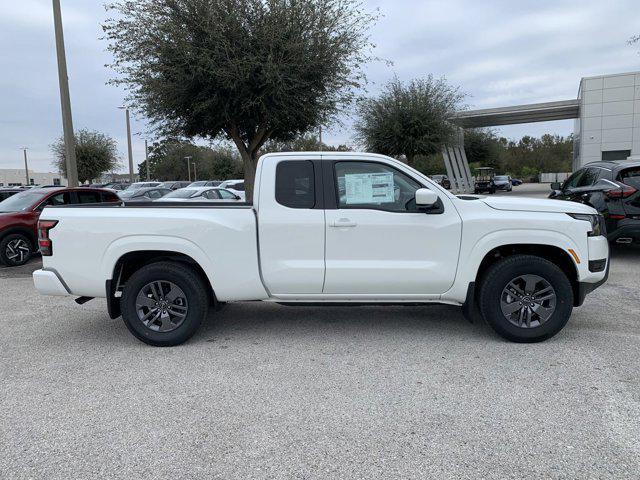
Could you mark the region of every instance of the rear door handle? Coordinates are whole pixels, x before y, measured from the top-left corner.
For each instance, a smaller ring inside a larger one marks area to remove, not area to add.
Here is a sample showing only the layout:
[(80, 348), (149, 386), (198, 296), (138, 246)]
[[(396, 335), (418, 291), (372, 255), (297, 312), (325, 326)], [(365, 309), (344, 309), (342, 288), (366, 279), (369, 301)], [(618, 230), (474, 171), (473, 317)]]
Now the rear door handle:
[(353, 227), (357, 226), (357, 223), (347, 218), (340, 218), (340, 219), (332, 221), (330, 224), (331, 227)]

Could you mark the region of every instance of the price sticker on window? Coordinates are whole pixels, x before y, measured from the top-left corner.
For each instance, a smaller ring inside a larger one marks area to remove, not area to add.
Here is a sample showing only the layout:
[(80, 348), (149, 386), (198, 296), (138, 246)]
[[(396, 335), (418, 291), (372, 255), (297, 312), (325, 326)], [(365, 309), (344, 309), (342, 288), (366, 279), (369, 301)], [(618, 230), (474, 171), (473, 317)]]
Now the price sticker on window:
[(365, 204), (373, 204), (394, 203), (394, 184), (393, 173), (384, 173), (345, 174), (345, 180), (346, 204), (350, 205)]

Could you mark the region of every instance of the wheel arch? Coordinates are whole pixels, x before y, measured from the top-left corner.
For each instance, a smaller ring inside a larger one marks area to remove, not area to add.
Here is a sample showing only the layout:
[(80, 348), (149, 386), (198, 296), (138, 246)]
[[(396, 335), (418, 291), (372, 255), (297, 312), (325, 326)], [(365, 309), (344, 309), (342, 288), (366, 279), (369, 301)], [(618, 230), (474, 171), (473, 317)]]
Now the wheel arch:
[(6, 236), (14, 234), (20, 234), (24, 235), (28, 238), (31, 243), (34, 253), (37, 249), (37, 237), (35, 233), (30, 229), (26, 227), (22, 226), (13, 226), (15, 227), (10, 227), (0, 232), (0, 241), (2, 241)]
[(171, 262), (189, 266), (197, 273), (209, 293), (212, 304), (215, 305), (217, 301), (212, 283), (201, 265), (193, 258), (185, 253), (168, 250), (134, 250), (126, 253), (120, 256), (116, 261), (110, 276), (105, 285), (109, 314), (111, 318), (116, 318), (121, 315), (120, 306), (120, 294), (128, 279), (137, 271), (144, 267), (155, 263), (164, 262)]

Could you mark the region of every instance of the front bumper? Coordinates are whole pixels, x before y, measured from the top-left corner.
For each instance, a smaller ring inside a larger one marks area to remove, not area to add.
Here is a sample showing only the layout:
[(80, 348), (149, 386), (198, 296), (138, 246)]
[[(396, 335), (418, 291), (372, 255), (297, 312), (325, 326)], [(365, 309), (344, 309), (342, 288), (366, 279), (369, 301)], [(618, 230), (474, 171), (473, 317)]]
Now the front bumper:
[[(590, 293), (607, 281), (609, 275), (610, 265), (610, 251), (608, 242), (606, 236), (588, 237), (588, 260), (587, 264), (589, 267), (588, 271), (583, 273), (574, 292), (574, 306), (581, 306), (584, 302), (586, 295)], [(598, 266), (602, 260), (606, 260), (606, 268), (603, 270)]]
[(33, 272), (33, 279), (35, 287), (40, 294), (54, 296), (67, 296), (71, 294), (64, 282), (55, 271), (40, 269)]

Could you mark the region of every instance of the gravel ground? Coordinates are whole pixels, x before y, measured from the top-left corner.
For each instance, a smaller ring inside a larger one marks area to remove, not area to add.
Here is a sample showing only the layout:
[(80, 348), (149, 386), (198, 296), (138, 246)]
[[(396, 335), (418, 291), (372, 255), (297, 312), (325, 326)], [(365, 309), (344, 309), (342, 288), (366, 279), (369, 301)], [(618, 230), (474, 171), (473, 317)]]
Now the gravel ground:
[(638, 333), (640, 248), (615, 249), (610, 281), (587, 298), (562, 333), (545, 343), (530, 345), (510, 344), (495, 336), (484, 324), (467, 324), (458, 308), (448, 306), (308, 308), (252, 303), (231, 305), (211, 318), (193, 340), (179, 348), (161, 349), (144, 346), (130, 335), (121, 320), (109, 320), (104, 301), (96, 300), (79, 307), (70, 298), (38, 297), (32, 285), (29, 272), (38, 267), (39, 260), (19, 269), (0, 269), (0, 365), (0, 478), (221, 478), (640, 478), (640, 337)]

